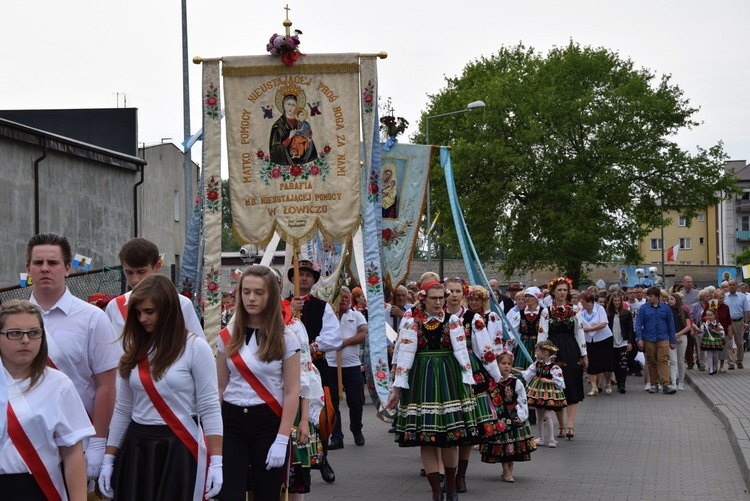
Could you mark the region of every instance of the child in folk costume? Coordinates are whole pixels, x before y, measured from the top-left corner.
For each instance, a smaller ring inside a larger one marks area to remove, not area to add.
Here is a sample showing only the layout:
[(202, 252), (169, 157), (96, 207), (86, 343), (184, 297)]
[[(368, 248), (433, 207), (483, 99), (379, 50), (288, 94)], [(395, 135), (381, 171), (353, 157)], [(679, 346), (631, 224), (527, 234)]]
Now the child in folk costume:
[[(53, 499), (82, 501), (86, 499), (86, 467), (82, 441), (94, 435), (95, 431), (72, 382), (63, 373), (47, 366), (48, 355), (46, 337), (40, 312), (31, 302), (23, 300), (12, 300), (0, 306), (0, 370), (7, 385), (7, 407), (1, 418), (0, 451), (0, 490), (2, 499), (16, 499), (30, 501)], [(64, 479), (60, 466), (61, 461), (64, 466)]]
[(222, 486), (222, 425), (213, 352), (206, 341), (186, 329), (176, 289), (165, 275), (151, 275), (140, 281), (129, 297), (127, 318), (122, 336), (124, 354), (120, 362), (118, 388), (114, 415), (110, 426), (106, 453), (99, 480), (100, 489), (104, 494), (117, 500), (140, 501), (172, 499), (198, 500), (215, 496)]
[(502, 379), (498, 384), (490, 383), (490, 395), (498, 413), (498, 418), (503, 424), (505, 429), (503, 434), (480, 446), (481, 461), (487, 463), (502, 463), (502, 479), (506, 482), (514, 482), (513, 471), (514, 461), (529, 461), (531, 452), (535, 451), (537, 447), (528, 422), (528, 409), (526, 391), (522, 382), (512, 375), (513, 361), (513, 353), (504, 349), (497, 357), (497, 363), (499, 367)]
[(726, 337), (723, 326), (719, 322), (717, 316), (718, 301), (712, 300), (709, 305), (704, 314), (704, 322), (702, 326), (703, 337), (700, 344), (700, 348), (705, 354), (705, 360), (708, 370), (709, 375), (715, 375), (719, 367), (719, 355), (721, 351), (726, 343)]
[(546, 340), (536, 344), (536, 362), (522, 372), (522, 377), (528, 384), (527, 396), (529, 406), (538, 409), (537, 419), (539, 436), (536, 440), (536, 445), (545, 445), (553, 448), (557, 446), (557, 442), (554, 438), (552, 417), (553, 411), (562, 409), (568, 405), (564, 394), (565, 384), (561, 368), (557, 364), (554, 359), (554, 355), (557, 351), (556, 346), (550, 341)]
[(300, 387), (300, 341), (293, 331), (285, 325), (280, 298), (281, 291), (274, 273), (266, 266), (249, 266), (242, 274), (239, 284), (239, 294), (232, 330), (223, 329), (217, 341), (217, 367), (224, 425), (226, 460), (224, 465), (226, 480), (218, 499), (228, 501), (246, 500), (249, 472), (254, 498), (260, 500), (279, 500), (281, 486), (288, 468), (289, 439), (299, 407)]

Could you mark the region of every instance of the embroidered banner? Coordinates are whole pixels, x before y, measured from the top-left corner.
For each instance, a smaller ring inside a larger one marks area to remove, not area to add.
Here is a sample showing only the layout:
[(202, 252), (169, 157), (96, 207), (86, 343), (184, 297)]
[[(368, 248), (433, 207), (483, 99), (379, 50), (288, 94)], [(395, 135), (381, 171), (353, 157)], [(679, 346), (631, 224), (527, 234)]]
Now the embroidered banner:
[(394, 416), (385, 406), (389, 396), (391, 384), (387, 353), (387, 339), (385, 333), (384, 297), (383, 292), (380, 254), (382, 229), (381, 225), (382, 213), (382, 205), (379, 187), (381, 169), (378, 110), (376, 105), (378, 92), (376, 59), (362, 59), (362, 70), (361, 79), (363, 115), (362, 119), (365, 148), (364, 159), (368, 182), (362, 198), (366, 201), (363, 208), (364, 250), (363, 262), (366, 276), (361, 282), (362, 288), (366, 290), (368, 305), (368, 333), (365, 345), (364, 366), (366, 380), (368, 389), (380, 419), (390, 421)]
[(219, 65), (219, 61), (210, 61), (203, 64), (203, 127), (204, 133), (203, 156), (203, 180), (202, 200), (204, 221), (202, 281), (202, 288), (204, 331), (209, 345), (215, 349), (215, 342), (221, 327), (221, 237), (222, 220), (221, 177), (221, 103)]
[(426, 187), (429, 176), (432, 147), (427, 145), (405, 144), (396, 143), (388, 152), (381, 152), (380, 187), (382, 198), (382, 251), (383, 277), (385, 285), (392, 290), (404, 281), (409, 274), (409, 269), (426, 199)]
[(359, 59), (357, 54), (321, 54), (302, 57), (291, 67), (270, 56), (223, 57), (223, 68), (227, 130), (227, 146), (233, 217), (235, 236), (243, 243), (264, 244), (272, 237), (274, 229), (288, 242), (297, 243), (310, 239), (318, 229), (328, 238), (347, 238), (359, 223), (359, 212), (352, 208), (359, 207), (360, 147), (358, 84)]

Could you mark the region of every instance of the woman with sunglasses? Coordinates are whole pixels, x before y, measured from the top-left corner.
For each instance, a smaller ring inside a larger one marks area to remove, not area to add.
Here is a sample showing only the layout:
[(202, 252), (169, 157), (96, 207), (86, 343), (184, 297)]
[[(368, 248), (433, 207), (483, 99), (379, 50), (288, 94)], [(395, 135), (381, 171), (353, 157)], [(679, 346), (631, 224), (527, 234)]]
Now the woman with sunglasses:
[[(86, 466), (82, 442), (94, 434), (94, 428), (72, 383), (63, 373), (49, 367), (47, 345), (41, 313), (33, 304), (24, 300), (12, 300), (0, 306), (0, 356), (8, 389), (7, 417), (7, 425), (0, 437), (0, 444), (5, 444), (0, 455), (0, 490), (2, 499), (20, 499), (31, 501), (54, 499), (84, 501), (87, 495)], [(64, 475), (59, 464), (64, 466)]]

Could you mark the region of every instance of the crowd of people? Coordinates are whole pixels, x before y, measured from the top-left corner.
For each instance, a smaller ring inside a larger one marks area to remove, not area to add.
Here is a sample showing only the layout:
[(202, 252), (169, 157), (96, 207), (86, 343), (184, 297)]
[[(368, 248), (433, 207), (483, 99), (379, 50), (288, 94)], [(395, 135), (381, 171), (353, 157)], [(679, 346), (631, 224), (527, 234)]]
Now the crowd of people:
[[(345, 447), (344, 419), (339, 408), (339, 387), (346, 393), (349, 430), (355, 447), (365, 446), (363, 348), (368, 332), (368, 302), (363, 289), (343, 287), (335, 307), (311, 294), (321, 272), (318, 264), (302, 260), (283, 277), (275, 268), (253, 265), (241, 272), (235, 291), (222, 297), (224, 315), (216, 346), (209, 346), (193, 306), (162, 273), (158, 247), (143, 237), (124, 242), (119, 256), (130, 291), (97, 307), (73, 296), (64, 282), (71, 268), (72, 250), (65, 236), (40, 233), (27, 242), (26, 263), (34, 285), (30, 300), (13, 300), (0, 305), (0, 404), (7, 400), (7, 421), (0, 426), (0, 492), (14, 500), (82, 500), (91, 495), (122, 500), (202, 499), (245, 500), (250, 491), (257, 500), (279, 499), (284, 490), (296, 501), (311, 490), (311, 470), (318, 469), (324, 482), (336, 481), (328, 452)], [(399, 285), (384, 305), (386, 322), (397, 335), (388, 347), (393, 384), (386, 406), (396, 414), (391, 431), (399, 447), (416, 447), (434, 499), (454, 500), (469, 488), (467, 471), (475, 448), (482, 462), (502, 465), (501, 480), (514, 483), (514, 463), (528, 461), (537, 447), (558, 448), (558, 439), (574, 440), (578, 404), (585, 398), (626, 392), (626, 377), (644, 377), (647, 391), (671, 394), (683, 389), (686, 369), (708, 370), (709, 375), (743, 368), (744, 338), (750, 317), (750, 300), (734, 280), (698, 291), (688, 276), (672, 291), (643, 287), (573, 290), (571, 281), (561, 276), (543, 287), (509, 287), (506, 297), (493, 279), (488, 290), (457, 277), (442, 279), (429, 271), (415, 284)], [(284, 278), (298, 284), (299, 294), (282, 299), (281, 293)], [(506, 318), (490, 309), (493, 294)]]

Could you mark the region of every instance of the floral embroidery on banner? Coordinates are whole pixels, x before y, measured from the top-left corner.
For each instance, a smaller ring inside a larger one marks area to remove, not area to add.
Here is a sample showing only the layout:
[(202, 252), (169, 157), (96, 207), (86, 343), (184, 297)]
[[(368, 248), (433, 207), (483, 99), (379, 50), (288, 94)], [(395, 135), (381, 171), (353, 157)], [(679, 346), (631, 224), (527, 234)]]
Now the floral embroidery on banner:
[(367, 198), (369, 203), (373, 203), (377, 204), (380, 200), (379, 191), (379, 174), (375, 170), (371, 170), (369, 179), (368, 184), (368, 193)]
[(385, 362), (381, 359), (379, 359), (375, 367), (375, 371), (373, 374), (373, 378), (376, 384), (381, 387), (385, 389), (389, 389), (388, 372), (388, 367), (387, 362)]
[(367, 282), (367, 289), (368, 293), (373, 293), (380, 292), (381, 288), (380, 275), (379, 267), (375, 263), (371, 261), (370, 265), (366, 268)]
[(320, 154), (314, 161), (301, 164), (283, 165), (271, 162), (269, 154), (259, 148), (256, 153), (257, 162), (260, 178), (267, 187), (273, 180), (292, 181), (302, 180), (306, 181), (311, 178), (318, 177), (325, 181), (330, 172), (330, 168), (328, 160), (331, 150), (330, 144), (325, 144)]
[(217, 213), (219, 209), (220, 199), (220, 183), (213, 175), (208, 182), (206, 188), (206, 209), (213, 213)]
[(374, 106), (374, 85), (372, 81), (368, 81), (368, 84), (364, 88), (362, 95), (363, 105), (363, 110), (368, 114), (373, 112)]
[(206, 296), (205, 300), (208, 304), (215, 305), (220, 302), (221, 293), (219, 285), (220, 275), (220, 270), (212, 266), (205, 275), (206, 285)]
[(390, 249), (393, 246), (401, 242), (401, 241), (406, 235), (408, 229), (412, 226), (413, 222), (411, 221), (405, 221), (393, 228), (382, 228), (382, 239), (383, 247)]
[(221, 114), (220, 111), (219, 88), (212, 83), (210, 83), (204, 94), (205, 114), (212, 119), (220, 119)]

